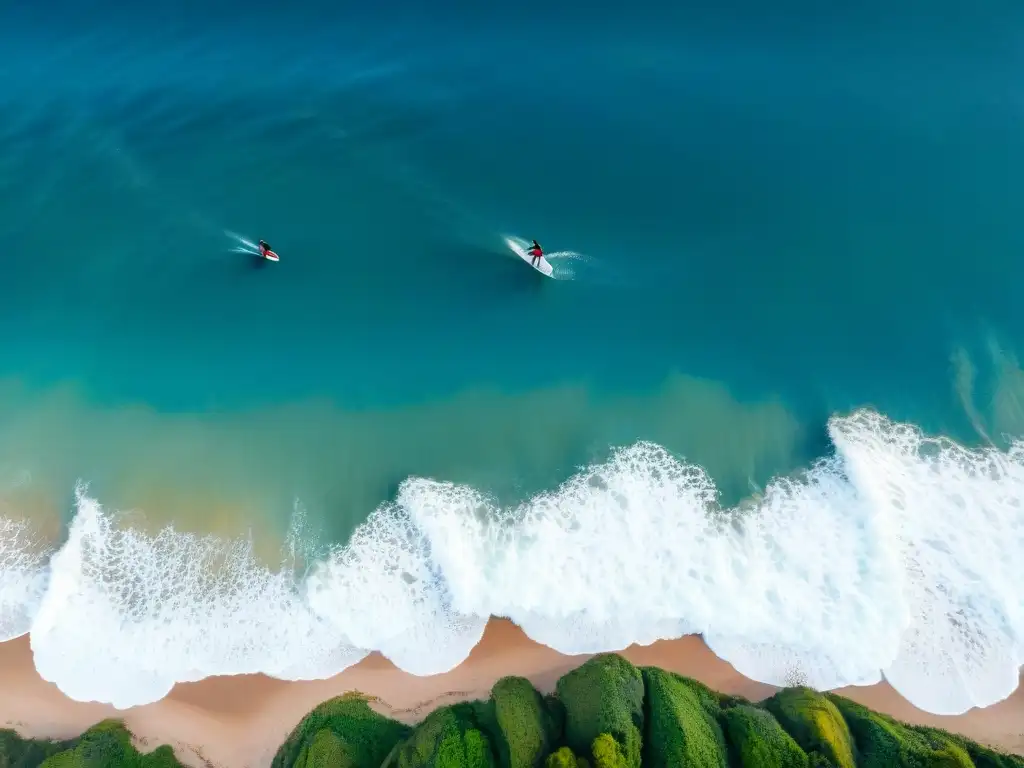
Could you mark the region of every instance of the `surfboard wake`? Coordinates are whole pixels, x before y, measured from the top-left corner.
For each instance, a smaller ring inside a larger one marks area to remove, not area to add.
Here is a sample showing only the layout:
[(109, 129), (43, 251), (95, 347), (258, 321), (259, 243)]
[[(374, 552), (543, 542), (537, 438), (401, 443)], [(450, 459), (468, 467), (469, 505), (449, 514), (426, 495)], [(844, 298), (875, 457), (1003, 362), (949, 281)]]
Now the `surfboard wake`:
[(248, 253), (254, 255), (261, 256), (259, 245), (233, 232), (225, 230), (226, 235), (238, 244), (230, 250), (237, 253)]
[(573, 251), (560, 251), (545, 253), (538, 266), (533, 264), (533, 258), (529, 252), (531, 242), (514, 235), (507, 235), (503, 238), (507, 247), (514, 253), (529, 264), (537, 271), (555, 280), (571, 280), (574, 276), (574, 271), (568, 262), (584, 259), (583, 255)]

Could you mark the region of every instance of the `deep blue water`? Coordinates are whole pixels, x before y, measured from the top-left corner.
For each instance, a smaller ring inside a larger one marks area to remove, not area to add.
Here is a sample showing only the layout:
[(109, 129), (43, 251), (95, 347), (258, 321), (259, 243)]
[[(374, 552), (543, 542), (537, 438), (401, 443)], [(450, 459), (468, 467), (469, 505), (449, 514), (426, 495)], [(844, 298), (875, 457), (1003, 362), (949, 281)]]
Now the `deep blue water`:
[[(374, 442), (370, 506), (406, 475), (449, 472), (499, 491), (548, 487), (609, 445), (654, 438), (712, 469), (724, 488), (742, 491), (820, 455), (826, 417), (861, 405), (969, 440), (975, 436), (954, 390), (950, 356), (962, 346), (983, 362), (991, 333), (1010, 349), (1019, 341), (1024, 97), (1020, 86), (1024, 9), (1003, 3), (980, 13), (963, 4), (817, 9), (798, 2), (765, 8), (637, 5), (619, 10), (544, 6), (337, 7), (309, 2), (295, 9), (196, 3), (134, 7), (102, 2), (63, 8), (7, 8), (2, 26), (0, 224), (6, 262), (0, 306), (0, 372), (36, 393), (73, 385), (84, 410), (137, 406), (196, 419), (245, 411), (255, 420), (268, 409), (311, 400), (362, 420), (358, 435)], [(741, 404), (777, 398), (799, 426), (783, 451), (754, 461), (737, 446), (737, 466), (701, 454), (737, 427), (725, 416), (663, 429), (672, 416), (656, 407), (622, 412), (618, 398), (648, 399), (674, 373), (714, 381)], [(342, 496), (325, 455), (336, 440), (361, 449), (318, 418), (273, 450), (300, 464), (323, 460), (323, 476), (281, 483), (279, 494)], [(41, 442), (33, 467), (59, 452), (68, 475), (100, 481), (134, 445), (159, 439), (160, 426), (119, 437), (107, 460)], [(579, 254), (556, 263), (563, 280), (544, 280), (515, 259), (501, 243), (504, 234), (538, 238), (548, 250)], [(374, 421), (379, 410), (426, 409), (473, 391), (486, 401), (469, 417), (451, 403), (422, 418), (420, 439)], [(557, 387), (580, 387), (594, 403), (568, 416), (553, 403), (513, 417), (505, 400)], [(269, 266), (237, 252), (229, 232), (269, 240), (283, 260)], [(504, 467), (478, 445), (505, 444)], [(446, 424), (470, 420), (457, 439)]]

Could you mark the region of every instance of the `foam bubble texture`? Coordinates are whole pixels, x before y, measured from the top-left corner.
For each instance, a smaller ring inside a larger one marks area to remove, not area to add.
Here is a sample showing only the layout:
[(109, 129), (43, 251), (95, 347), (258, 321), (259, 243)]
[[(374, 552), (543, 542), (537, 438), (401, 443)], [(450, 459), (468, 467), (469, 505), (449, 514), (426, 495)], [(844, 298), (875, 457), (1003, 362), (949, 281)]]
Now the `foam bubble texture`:
[(29, 631), (36, 610), (45, 590), (47, 573), (46, 566), (47, 551), (36, 540), (33, 532), (26, 522), (0, 517), (0, 642), (21, 636)]
[(329, 676), (365, 656), (367, 652), (352, 647), (300, 600), (290, 571), (272, 572), (257, 563), (248, 541), (232, 542), (165, 529), (153, 539), (132, 530), (117, 530), (95, 501), (80, 493), (68, 541), (51, 559), (50, 582), (30, 630), (37, 670), (74, 699), (109, 702), (121, 709), (164, 697), (176, 682), (198, 680), (208, 676), (259, 672), (286, 679), (315, 679)]
[(152, 538), (124, 528), (82, 492), (66, 544), (53, 554), (47, 573), (20, 549), (17, 528), (0, 524), (0, 628), (16, 635), (32, 615), (31, 639), (39, 672), (74, 699), (106, 701), (122, 708), (159, 699), (177, 682), (218, 674), (261, 672), (288, 680), (330, 676), (376, 650), (415, 675), (444, 672), (463, 661), (480, 638), (489, 615), (508, 616), (533, 638), (566, 653), (597, 652), (699, 631), (713, 650), (751, 678), (779, 685), (799, 683), (823, 689), (888, 680), (914, 704), (930, 712), (953, 714), (999, 701), (1014, 691), (1023, 654), (1024, 448), (970, 450), (867, 410), (829, 422), (836, 453), (797, 477), (776, 479), (761, 496), (733, 509), (719, 509), (715, 485), (703, 470), (648, 442), (631, 446), (514, 509), (501, 509), (475, 489), (421, 478), (406, 480), (394, 501), (376, 509), (354, 535), (297, 581), (290, 568), (271, 571), (255, 562), (249, 543), (203, 538), (169, 529)]

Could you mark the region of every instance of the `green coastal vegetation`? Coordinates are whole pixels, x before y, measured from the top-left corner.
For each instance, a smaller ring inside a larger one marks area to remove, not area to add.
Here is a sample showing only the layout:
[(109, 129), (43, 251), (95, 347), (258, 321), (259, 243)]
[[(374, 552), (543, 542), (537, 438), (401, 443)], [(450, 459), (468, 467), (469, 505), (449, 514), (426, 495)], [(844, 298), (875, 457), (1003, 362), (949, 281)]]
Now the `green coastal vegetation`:
[[(309, 713), (288, 737), (273, 759), (274, 768), (687, 768), (1024, 768), (1024, 757), (1004, 754), (942, 730), (904, 724), (838, 696), (801, 687), (784, 689), (760, 703), (717, 693), (693, 680), (653, 667), (638, 668), (617, 654), (600, 654), (561, 678), (552, 695), (543, 696), (524, 678), (508, 677), (496, 682), (487, 700), (462, 702), (436, 709), (414, 727), (376, 713), (367, 698), (356, 692), (325, 702)], [(180, 765), (167, 745), (143, 755), (132, 745), (130, 733), (116, 720), (99, 723), (77, 739), (62, 742), (22, 739), (12, 731), (0, 731), (0, 768), (99, 768), (103, 767), (168, 768)]]
[(173, 768), (180, 765), (169, 746), (164, 745), (149, 753), (141, 754), (132, 743), (132, 736), (121, 722), (114, 720), (106, 720), (92, 727), (78, 738), (63, 742), (43, 740), (22, 739), (14, 731), (0, 729), (0, 768), (99, 768), (109, 766), (123, 766), (127, 768)]

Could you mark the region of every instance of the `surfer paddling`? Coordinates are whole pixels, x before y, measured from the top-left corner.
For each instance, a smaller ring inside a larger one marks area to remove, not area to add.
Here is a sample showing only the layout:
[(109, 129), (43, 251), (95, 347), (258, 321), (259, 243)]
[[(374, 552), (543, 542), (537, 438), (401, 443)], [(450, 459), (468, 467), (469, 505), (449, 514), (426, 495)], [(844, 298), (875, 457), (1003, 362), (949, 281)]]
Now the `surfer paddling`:
[(544, 255), (541, 247), (538, 242), (534, 238), (532, 245), (528, 251), (531, 257), (531, 265), (535, 266), (539, 264)]

